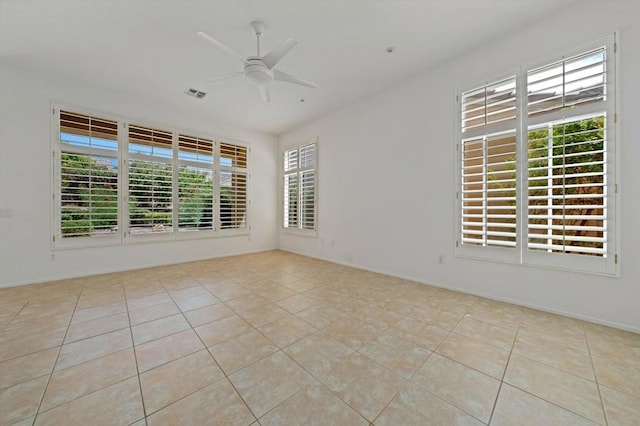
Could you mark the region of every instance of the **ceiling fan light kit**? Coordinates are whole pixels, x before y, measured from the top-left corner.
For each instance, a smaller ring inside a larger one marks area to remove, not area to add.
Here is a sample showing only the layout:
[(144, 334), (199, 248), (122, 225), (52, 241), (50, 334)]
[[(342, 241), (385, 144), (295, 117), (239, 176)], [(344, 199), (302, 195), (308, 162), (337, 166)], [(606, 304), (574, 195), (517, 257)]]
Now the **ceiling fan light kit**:
[(250, 56), (245, 59), (239, 54), (224, 44), (208, 34), (201, 31), (197, 33), (201, 38), (233, 57), (243, 62), (244, 67), (244, 71), (224, 74), (209, 80), (209, 82), (214, 82), (244, 75), (249, 82), (257, 86), (263, 99), (266, 103), (270, 102), (270, 97), (269, 86), (273, 80), (304, 86), (311, 88), (317, 88), (316, 84), (302, 79), (274, 68), (277, 63), (297, 45), (297, 41), (292, 39), (288, 39), (263, 56), (260, 56), (260, 38), (266, 30), (266, 25), (260, 21), (254, 21), (249, 24), (256, 36), (257, 44), (257, 55)]

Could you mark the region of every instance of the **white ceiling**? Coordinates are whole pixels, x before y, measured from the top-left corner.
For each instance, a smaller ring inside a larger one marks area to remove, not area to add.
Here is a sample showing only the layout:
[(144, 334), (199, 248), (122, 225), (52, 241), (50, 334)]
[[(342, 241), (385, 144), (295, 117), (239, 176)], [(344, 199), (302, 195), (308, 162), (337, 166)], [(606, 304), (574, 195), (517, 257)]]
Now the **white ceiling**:
[[(520, 27), (539, 25), (561, 5), (565, 6), (576, 0), (516, 0), (330, 1), (299, 1), (91, 0), (0, 0), (0, 61), (11, 65), (60, 74), (109, 89), (123, 91), (189, 112), (207, 110), (214, 120), (268, 133), (279, 134), (321, 115), (429, 69)], [(198, 30), (205, 31), (244, 55), (255, 54), (255, 38), (248, 23), (257, 19), (264, 21), (268, 28), (262, 39), (263, 54), (287, 38), (295, 38), (300, 43), (277, 65), (280, 69), (319, 84), (316, 90), (277, 82), (272, 83), (270, 104), (263, 103), (257, 90), (242, 78), (207, 85), (206, 80), (219, 74), (241, 70), (241, 63), (195, 36)], [(189, 86), (209, 93), (203, 101), (183, 94)], [(386, 54), (387, 46), (395, 46), (394, 54)]]

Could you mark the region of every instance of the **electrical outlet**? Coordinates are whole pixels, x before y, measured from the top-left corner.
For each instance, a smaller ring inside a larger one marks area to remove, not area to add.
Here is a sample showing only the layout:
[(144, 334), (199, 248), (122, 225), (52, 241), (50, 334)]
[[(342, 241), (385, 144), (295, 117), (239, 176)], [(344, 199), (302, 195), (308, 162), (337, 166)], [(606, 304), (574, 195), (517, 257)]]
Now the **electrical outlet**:
[(0, 218), (12, 218), (13, 216), (13, 211), (10, 209), (0, 209)]
[(444, 264), (445, 262), (445, 257), (442, 255), (440, 255), (438, 261), (439, 259), (439, 264)]
[(49, 261), (55, 261), (56, 259), (56, 255), (55, 253), (51, 253), (49, 256)]

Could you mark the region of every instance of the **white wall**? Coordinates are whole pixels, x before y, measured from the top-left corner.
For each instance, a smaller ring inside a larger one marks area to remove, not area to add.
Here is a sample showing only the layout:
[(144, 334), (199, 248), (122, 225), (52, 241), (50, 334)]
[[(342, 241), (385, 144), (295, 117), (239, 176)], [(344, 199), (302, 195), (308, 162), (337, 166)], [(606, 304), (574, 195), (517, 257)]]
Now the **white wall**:
[[(319, 238), (298, 237), (279, 232), (279, 246), (283, 249), (455, 289), (633, 330), (640, 331), (640, 171), (640, 144), (638, 128), (640, 113), (640, 22), (640, 3), (615, 1), (588, 4), (581, 10), (575, 8), (570, 15), (563, 13), (511, 36), (457, 58), (398, 86), (383, 91), (281, 136), (280, 147), (312, 137), (319, 136)], [(454, 257), (456, 204), (455, 199), (455, 92), (461, 86), (514, 71), (517, 67), (581, 45), (615, 30), (619, 31), (621, 124), (617, 146), (621, 153), (620, 175), (621, 249), (621, 277), (613, 278)], [(439, 255), (444, 255), (445, 264), (438, 264)], [(603, 13), (605, 6), (612, 11)]]
[[(4, 286), (137, 268), (154, 265), (175, 263), (227, 255), (273, 249), (277, 242), (276, 222), (277, 176), (276, 162), (277, 142), (275, 137), (232, 127), (214, 121), (206, 114), (206, 101), (199, 110), (195, 108), (188, 112), (116, 91), (33, 71), (11, 68), (5, 65), (0, 68), (0, 209), (5, 215), (10, 209), (14, 217), (0, 217), (0, 287)], [(251, 147), (251, 236), (245, 236), (170, 242), (162, 242), (77, 250), (51, 250), (51, 101), (105, 112), (248, 142)], [(50, 253), (55, 253), (55, 260), (50, 260)]]

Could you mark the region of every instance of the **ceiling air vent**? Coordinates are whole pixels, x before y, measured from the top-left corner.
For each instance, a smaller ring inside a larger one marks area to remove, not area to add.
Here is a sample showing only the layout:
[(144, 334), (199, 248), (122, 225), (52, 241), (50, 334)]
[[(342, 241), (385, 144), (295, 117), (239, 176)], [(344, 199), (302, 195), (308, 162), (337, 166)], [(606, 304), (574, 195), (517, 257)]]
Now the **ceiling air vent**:
[(187, 95), (195, 97), (199, 99), (203, 99), (206, 95), (206, 93), (192, 88), (188, 88), (185, 92)]

